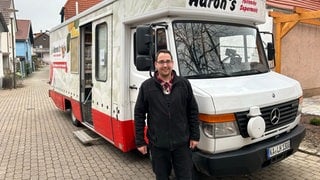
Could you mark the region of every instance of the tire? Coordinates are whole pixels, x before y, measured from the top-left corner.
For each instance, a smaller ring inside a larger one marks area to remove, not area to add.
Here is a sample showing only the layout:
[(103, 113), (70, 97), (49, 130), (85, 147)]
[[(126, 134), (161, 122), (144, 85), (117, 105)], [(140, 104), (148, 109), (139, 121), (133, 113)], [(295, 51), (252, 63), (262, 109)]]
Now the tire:
[(193, 165), (192, 176), (192, 180), (196, 180), (209, 179), (213, 179), (211, 178), (215, 179), (215, 177), (207, 176), (209, 175), (204, 174), (197, 169), (195, 165)]
[(81, 122), (77, 119), (76, 118), (74, 114), (72, 108), (71, 110), (71, 116), (72, 124), (77, 127), (81, 126)]

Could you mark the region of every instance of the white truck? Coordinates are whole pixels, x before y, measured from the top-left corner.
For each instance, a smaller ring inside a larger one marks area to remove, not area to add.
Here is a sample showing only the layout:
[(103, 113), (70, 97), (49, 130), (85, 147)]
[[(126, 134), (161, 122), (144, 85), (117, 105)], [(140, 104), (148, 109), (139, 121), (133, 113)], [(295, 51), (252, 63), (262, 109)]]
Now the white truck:
[(299, 124), (301, 115), (302, 89), (297, 81), (270, 70), (268, 60), (274, 57), (273, 43), (263, 44), (257, 25), (265, 22), (265, 0), (163, 0), (159, 1), (141, 0), (105, 0), (52, 29), (50, 35), (50, 50), (51, 66), (49, 95), (60, 110), (71, 110), (72, 122), (76, 125), (82, 124), (102, 137), (124, 152), (135, 149), (133, 110), (140, 85), (146, 79), (153, 75), (153, 64), (155, 52), (160, 49), (169, 49), (173, 55), (176, 73), (190, 80), (199, 108), (200, 131), (201, 135), (197, 150), (193, 152), (194, 165), (199, 172), (214, 176), (243, 174), (250, 173), (290, 156), (296, 151), (305, 134), (305, 128)]

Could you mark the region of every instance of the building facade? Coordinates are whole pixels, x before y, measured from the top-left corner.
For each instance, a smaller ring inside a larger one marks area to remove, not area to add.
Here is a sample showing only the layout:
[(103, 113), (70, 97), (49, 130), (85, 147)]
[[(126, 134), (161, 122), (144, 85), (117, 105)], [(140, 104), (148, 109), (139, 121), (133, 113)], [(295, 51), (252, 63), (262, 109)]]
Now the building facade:
[(17, 32), (16, 13), (14, 2), (13, 0), (1, 0), (0, 3), (0, 11), (2, 14), (3, 19), (1, 24), (5, 26), (8, 31), (4, 31), (0, 32), (0, 45), (1, 43), (0, 50), (0, 88), (10, 88), (14, 87), (15, 89), (15, 80), (13, 83), (12, 78), (14, 73), (15, 75), (16, 69), (16, 54), (15, 49), (16, 51), (15, 38), (15, 33)]
[(30, 20), (17, 20), (18, 30), (16, 34), (16, 54), (18, 62), (18, 72), (20, 72), (22, 77), (24, 77), (30, 74), (34, 71), (34, 64), (32, 58), (33, 37), (32, 25)]
[(91, 1), (85, 0), (67, 0), (67, 1), (62, 9), (60, 13), (61, 15), (61, 22), (65, 21), (89, 8), (97, 4), (103, 0), (89, 0)]
[(50, 61), (49, 57), (50, 57), (49, 53), (49, 49), (50, 39), (49, 32), (46, 31), (46, 32), (35, 33), (34, 36), (34, 38), (33, 51), (38, 60), (39, 60), (46, 63), (50, 63)]

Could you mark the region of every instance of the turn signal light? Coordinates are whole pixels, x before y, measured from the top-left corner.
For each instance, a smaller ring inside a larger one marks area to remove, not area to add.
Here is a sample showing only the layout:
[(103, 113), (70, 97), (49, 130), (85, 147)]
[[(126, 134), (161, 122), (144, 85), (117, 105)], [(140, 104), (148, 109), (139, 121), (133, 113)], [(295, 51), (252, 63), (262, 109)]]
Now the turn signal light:
[(199, 120), (207, 123), (216, 123), (231, 122), (236, 121), (235, 115), (233, 114), (227, 114), (213, 115), (203, 114), (199, 114)]

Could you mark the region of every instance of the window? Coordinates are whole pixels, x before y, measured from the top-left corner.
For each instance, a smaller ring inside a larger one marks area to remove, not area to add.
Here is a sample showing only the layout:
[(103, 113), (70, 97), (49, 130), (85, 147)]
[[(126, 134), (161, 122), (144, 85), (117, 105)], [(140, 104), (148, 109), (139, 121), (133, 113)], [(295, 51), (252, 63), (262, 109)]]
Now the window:
[(262, 50), (263, 48), (260, 37), (257, 32), (256, 28), (249, 26), (242, 26), (235, 24), (222, 24), (211, 22), (196, 21), (192, 22), (186, 21), (175, 21), (173, 25), (174, 34), (177, 52), (177, 58), (180, 75), (189, 78), (215, 78), (265, 73), (269, 71), (268, 65), (264, 54)]
[(70, 60), (71, 67), (71, 73), (78, 73), (79, 67), (79, 56), (78, 52), (79, 46), (79, 37), (75, 37), (77, 38), (72, 38), (70, 41), (70, 45), (71, 61)]
[(165, 29), (163, 28), (159, 28), (161, 29), (157, 29), (156, 34), (157, 35), (156, 38), (157, 51), (163, 49), (167, 49), (166, 33)]
[(96, 74), (95, 76), (98, 81), (106, 81), (107, 79), (107, 36), (107, 25), (108, 24), (104, 23), (96, 26), (96, 50), (95, 54), (96, 64), (95, 69), (96, 67)]

